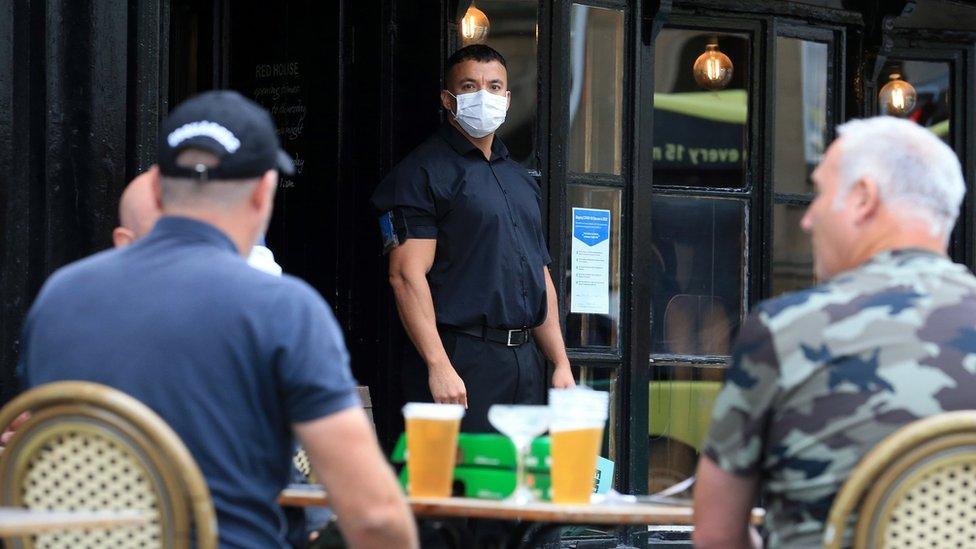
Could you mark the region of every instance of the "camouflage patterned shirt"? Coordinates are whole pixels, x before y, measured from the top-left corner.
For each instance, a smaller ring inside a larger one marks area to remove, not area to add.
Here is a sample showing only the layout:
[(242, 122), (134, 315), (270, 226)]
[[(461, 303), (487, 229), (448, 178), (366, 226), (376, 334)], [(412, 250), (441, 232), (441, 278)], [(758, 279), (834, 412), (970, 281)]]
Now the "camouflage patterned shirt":
[(974, 408), (976, 389), (976, 279), (962, 266), (927, 251), (908, 249), (881, 253), (864, 264), (811, 289), (782, 296), (759, 304), (742, 326), (732, 354), (724, 386), (716, 402), (704, 452), (722, 469), (738, 475), (758, 475), (766, 508), (770, 547), (819, 547), (827, 515), (837, 491), (859, 459), (885, 437), (907, 422), (944, 411)]

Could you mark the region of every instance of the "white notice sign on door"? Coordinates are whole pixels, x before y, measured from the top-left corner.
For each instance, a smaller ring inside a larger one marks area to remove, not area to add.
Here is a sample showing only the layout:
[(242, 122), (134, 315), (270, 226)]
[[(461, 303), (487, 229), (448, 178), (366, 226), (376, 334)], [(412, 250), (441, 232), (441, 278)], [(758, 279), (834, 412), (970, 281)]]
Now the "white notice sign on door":
[(571, 284), (571, 305), (570, 309), (572, 313), (609, 314), (610, 290), (609, 278), (610, 264), (610, 230), (611, 214), (610, 210), (579, 208), (572, 208)]

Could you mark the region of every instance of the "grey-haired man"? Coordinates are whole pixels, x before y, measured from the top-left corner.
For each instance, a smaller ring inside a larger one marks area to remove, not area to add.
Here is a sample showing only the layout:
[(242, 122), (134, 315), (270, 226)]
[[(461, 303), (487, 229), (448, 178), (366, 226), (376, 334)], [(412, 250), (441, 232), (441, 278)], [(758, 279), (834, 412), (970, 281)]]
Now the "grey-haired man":
[(947, 244), (966, 187), (954, 152), (927, 130), (905, 120), (883, 117), (845, 123), (812, 176), (817, 192), (800, 225), (812, 238), (815, 269), (821, 285), (760, 303), (741, 328), (700, 461), (695, 492), (696, 547), (743, 547), (751, 544), (747, 531), (748, 513), (759, 491), (764, 495), (770, 547), (821, 547), (825, 520), (838, 489), (858, 460), (883, 438), (911, 420), (946, 411), (972, 408), (976, 385), (976, 280), (964, 266), (952, 263), (946, 255)]

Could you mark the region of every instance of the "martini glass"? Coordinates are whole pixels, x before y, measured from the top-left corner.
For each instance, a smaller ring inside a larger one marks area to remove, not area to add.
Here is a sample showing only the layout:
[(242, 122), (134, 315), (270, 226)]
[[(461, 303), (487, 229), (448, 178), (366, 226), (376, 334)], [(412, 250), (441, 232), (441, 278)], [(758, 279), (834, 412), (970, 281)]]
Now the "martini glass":
[(491, 406), (488, 411), (488, 420), (497, 430), (509, 438), (515, 446), (516, 454), (516, 486), (514, 491), (507, 501), (517, 505), (524, 505), (534, 500), (531, 491), (525, 483), (525, 459), (533, 439), (547, 431), (549, 424), (549, 407), (540, 405), (501, 405), (497, 404)]

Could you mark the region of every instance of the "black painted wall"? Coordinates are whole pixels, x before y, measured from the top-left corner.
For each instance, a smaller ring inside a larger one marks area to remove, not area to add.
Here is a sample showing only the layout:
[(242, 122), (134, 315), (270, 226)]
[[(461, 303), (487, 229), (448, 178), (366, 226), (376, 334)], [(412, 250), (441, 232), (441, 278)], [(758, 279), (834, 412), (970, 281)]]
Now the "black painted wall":
[(115, 226), (118, 196), (127, 179), (152, 159), (158, 114), (165, 106), (161, 87), (166, 78), (160, 71), (166, 25), (166, 0), (101, 0), (97, 2), (13, 0), (0, 3), (0, 209), (0, 241), (3, 245), (0, 266), (0, 338), (0, 403), (11, 396), (20, 325), (27, 308), (46, 277), (58, 267), (109, 245), (111, 229)]

